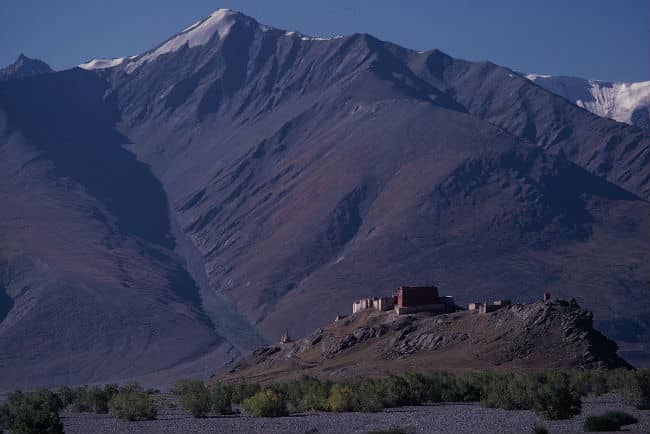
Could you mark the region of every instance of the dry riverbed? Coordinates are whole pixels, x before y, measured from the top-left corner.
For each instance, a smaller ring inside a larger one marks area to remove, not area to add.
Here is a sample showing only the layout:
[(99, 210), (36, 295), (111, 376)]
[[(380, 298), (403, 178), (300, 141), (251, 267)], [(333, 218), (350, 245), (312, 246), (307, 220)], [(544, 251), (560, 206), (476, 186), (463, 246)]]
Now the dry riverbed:
[(295, 414), (287, 417), (275, 418), (256, 418), (244, 416), (227, 416), (196, 419), (181, 408), (169, 408), (164, 403), (160, 408), (157, 420), (138, 422), (124, 422), (107, 415), (68, 413), (61, 414), (66, 433), (78, 434), (97, 433), (224, 433), (305, 434), (364, 433), (371, 430), (384, 430), (392, 428), (400, 428), (412, 433), (531, 433), (536, 422), (542, 422), (550, 432), (581, 432), (585, 417), (613, 410), (623, 410), (638, 418), (640, 422), (623, 428), (630, 433), (650, 433), (650, 411), (639, 411), (623, 405), (617, 396), (609, 394), (599, 397), (591, 397), (584, 400), (582, 414), (573, 419), (561, 421), (543, 421), (530, 411), (509, 411), (497, 409), (486, 409), (475, 403), (441, 404), (389, 409), (376, 413), (327, 413), (319, 412)]

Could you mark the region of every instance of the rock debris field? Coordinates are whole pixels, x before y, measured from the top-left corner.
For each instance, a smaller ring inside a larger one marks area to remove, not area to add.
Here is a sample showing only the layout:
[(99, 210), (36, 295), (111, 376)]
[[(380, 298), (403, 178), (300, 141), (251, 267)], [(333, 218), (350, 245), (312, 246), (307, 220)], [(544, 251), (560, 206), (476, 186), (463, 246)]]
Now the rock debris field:
[(616, 395), (609, 394), (598, 397), (591, 397), (584, 400), (582, 413), (573, 419), (558, 421), (547, 421), (539, 419), (532, 411), (512, 411), (484, 408), (475, 403), (439, 404), (389, 409), (376, 413), (327, 413), (319, 412), (296, 414), (287, 417), (273, 418), (257, 418), (245, 416), (225, 416), (196, 419), (181, 408), (160, 408), (157, 421), (127, 422), (116, 419), (109, 415), (84, 414), (65, 412), (62, 417), (66, 433), (78, 434), (95, 433), (255, 433), (274, 434), (294, 433), (298, 434), (363, 433), (374, 430), (402, 429), (409, 433), (532, 433), (533, 426), (539, 421), (551, 432), (581, 432), (586, 417), (612, 410), (623, 410), (639, 418), (639, 423), (622, 428), (629, 433), (650, 433), (650, 411), (639, 411), (624, 405)]

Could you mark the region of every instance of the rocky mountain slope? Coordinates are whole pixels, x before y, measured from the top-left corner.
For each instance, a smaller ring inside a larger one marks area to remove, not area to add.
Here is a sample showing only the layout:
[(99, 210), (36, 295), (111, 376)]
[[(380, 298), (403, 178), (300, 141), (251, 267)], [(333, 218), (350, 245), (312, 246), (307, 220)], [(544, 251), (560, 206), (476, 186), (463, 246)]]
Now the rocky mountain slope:
[(44, 62), (40, 60), (29, 58), (23, 54), (20, 54), (16, 61), (12, 64), (6, 67), (0, 69), (0, 81), (12, 79), (16, 79), (29, 77), (53, 72), (53, 70)]
[(575, 301), (553, 301), (509, 306), (488, 314), (480, 314), (476, 311), (464, 311), (441, 315), (422, 313), (399, 316), (392, 312), (363, 311), (330, 324), (297, 341), (260, 348), (251, 355), (215, 377), (210, 381), (244, 382), (248, 381), (265, 382), (291, 379), (306, 375), (328, 378), (374, 376), (415, 371), (481, 369), (616, 368), (629, 365), (616, 355), (617, 345), (593, 328), (591, 313), (580, 308)]
[[(148, 52), (136, 56), (90, 61), (79, 68), (0, 83), (0, 142), (3, 210), (0, 214), (0, 349), (0, 369), (23, 381), (83, 382), (169, 372), (204, 373), (209, 365), (213, 370), (266, 340), (274, 342), (287, 327), (293, 335), (305, 334), (346, 310), (355, 297), (405, 284), (439, 283), (461, 302), (493, 297), (525, 300), (547, 289), (562, 297), (575, 297), (595, 313), (599, 327), (620, 341), (644, 342), (649, 330), (650, 230), (650, 136), (638, 128), (597, 117), (501, 66), (455, 59), (436, 50), (420, 53), (362, 34), (324, 40), (269, 27), (233, 11), (219, 10)], [(0, 386), (14, 385), (5, 375)]]
[(650, 81), (632, 83), (591, 80), (575, 77), (532, 74), (527, 74), (526, 78), (546, 89), (597, 115), (613, 119), (617, 121), (639, 126), (645, 129), (650, 128)]
[[(114, 113), (101, 101), (105, 83), (77, 69), (8, 83), (0, 89), (0, 99), (5, 110), (0, 116), (0, 200), (3, 204), (0, 216), (0, 293), (4, 302), (0, 310), (1, 386), (5, 388), (58, 384), (66, 382), (89, 382), (142, 375), (172, 367), (182, 358), (193, 358), (229, 349), (202, 310), (197, 288), (184, 267), (184, 261), (173, 252), (175, 241), (171, 234), (165, 194), (149, 169), (119, 146), (125, 139), (109, 127)], [(43, 94), (52, 99), (42, 101)]]
[[(306, 332), (347, 307), (350, 300), (371, 287), (388, 289), (403, 283), (439, 281), (464, 301), (474, 293), (511, 296), (552, 286), (554, 291), (571, 297), (596, 292), (615, 305), (621, 282), (618, 264), (633, 263), (623, 285), (639, 309), (647, 310), (647, 260), (648, 254), (649, 138), (643, 131), (598, 118), (506, 69), (495, 64), (460, 61), (435, 50), (421, 54), (362, 34), (324, 40), (266, 27), (236, 12), (219, 11), (149, 52), (95, 72), (110, 81), (123, 116), (119, 128), (133, 141), (129, 148), (153, 167), (176, 209), (181, 226), (201, 253), (210, 287), (228, 299), (270, 339), (276, 338), (287, 325), (294, 333)], [(592, 307), (601, 319), (642, 316), (596, 302)], [(307, 309), (314, 313), (306, 320), (293, 313)], [(627, 328), (647, 328), (635, 320)], [(631, 218), (635, 223), (623, 225), (619, 218)], [(616, 228), (631, 228), (630, 237)]]

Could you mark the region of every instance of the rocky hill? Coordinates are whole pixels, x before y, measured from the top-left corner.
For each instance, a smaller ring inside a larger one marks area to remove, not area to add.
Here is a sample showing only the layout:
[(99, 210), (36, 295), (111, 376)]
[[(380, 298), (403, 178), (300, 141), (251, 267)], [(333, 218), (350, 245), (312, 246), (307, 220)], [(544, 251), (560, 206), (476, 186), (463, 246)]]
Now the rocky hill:
[(334, 322), (297, 341), (264, 347), (212, 379), (212, 381), (251, 381), (262, 382), (291, 379), (305, 374), (326, 378), (348, 377), (434, 370), (487, 369), (607, 368), (630, 366), (616, 354), (618, 345), (593, 328), (592, 313), (580, 308), (576, 301), (556, 301), (511, 305), (487, 314), (480, 314), (476, 311), (462, 311), (441, 315), (422, 313), (397, 316), (394, 312), (381, 312), (366, 310)]

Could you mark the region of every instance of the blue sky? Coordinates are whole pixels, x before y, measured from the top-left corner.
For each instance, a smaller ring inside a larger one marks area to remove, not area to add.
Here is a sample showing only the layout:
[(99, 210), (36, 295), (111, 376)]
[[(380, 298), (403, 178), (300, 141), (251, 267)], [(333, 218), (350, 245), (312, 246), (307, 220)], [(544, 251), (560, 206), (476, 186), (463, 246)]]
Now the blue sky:
[(650, 0), (562, 0), (458, 0), (448, 1), (318, 0), (222, 0), (0, 0), (0, 65), (10, 64), (21, 53), (44, 60), (56, 69), (68, 68), (94, 57), (118, 57), (140, 53), (154, 46), (217, 8), (226, 7), (241, 11), (268, 25), (318, 36), (366, 32), (404, 46), (420, 50), (438, 48), (453, 56), (473, 60), (489, 60), (519, 71), (581, 76), (606, 80), (635, 81), (650, 80)]

